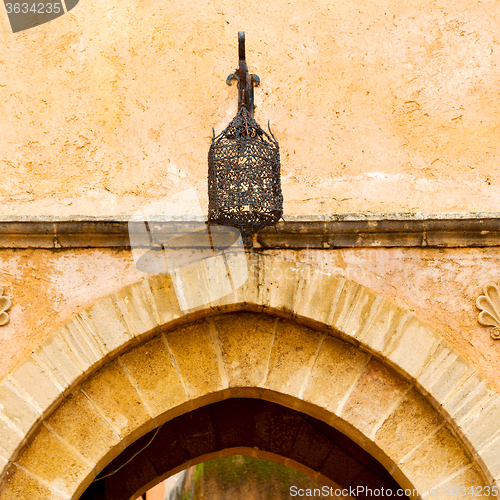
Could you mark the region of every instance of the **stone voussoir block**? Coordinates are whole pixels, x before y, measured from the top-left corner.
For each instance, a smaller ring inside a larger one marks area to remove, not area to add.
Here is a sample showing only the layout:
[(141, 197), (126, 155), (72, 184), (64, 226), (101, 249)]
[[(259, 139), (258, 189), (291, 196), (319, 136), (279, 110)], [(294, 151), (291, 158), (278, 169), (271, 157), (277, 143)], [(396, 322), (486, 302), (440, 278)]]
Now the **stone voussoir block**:
[(18, 429), (24, 433), (28, 432), (39, 418), (40, 418), (41, 414), (40, 410), (36, 408), (24, 397), (17, 391), (15, 387), (10, 381), (6, 379), (0, 383), (0, 399), (1, 403), (0, 414), (14, 424)]
[(368, 289), (362, 287), (357, 294), (349, 315), (345, 317), (345, 319), (342, 325), (338, 325), (338, 327), (342, 332), (350, 337), (357, 339), (361, 336), (365, 328), (369, 325), (371, 325), (373, 320), (379, 311), (382, 303), (386, 301), (383, 297)]
[(385, 353), (400, 333), (403, 326), (411, 315), (388, 300), (383, 300), (382, 302), (373, 304), (373, 308), (376, 309), (371, 317), (371, 320), (367, 321), (365, 326), (362, 326), (359, 332), (356, 336), (357, 340), (361, 342), (377, 354)]
[(0, 492), (0, 500), (22, 500), (26, 499), (26, 492), (29, 492), (29, 500), (68, 500), (69, 496), (60, 494), (49, 488), (34, 477), (18, 467), (13, 466), (9, 471), (9, 477), (4, 488)]
[(219, 300), (223, 301), (225, 297), (232, 293), (233, 291), (225, 263), (224, 255), (220, 254), (171, 270), (172, 279), (181, 310), (185, 313), (207, 310), (214, 306)]
[(99, 344), (107, 355), (115, 351), (122, 348), (131, 341), (134, 340), (134, 332), (131, 331), (122, 312), (118, 303), (118, 298), (115, 293), (98, 301), (88, 308), (78, 314), (82, 322), (90, 334), (95, 336), (99, 340)]
[(455, 388), (453, 392), (447, 399), (443, 405), (444, 408), (453, 419), (459, 423), (463, 421), (472, 410), (483, 402), (486, 402), (494, 391), (485, 379), (479, 373), (473, 373), (469, 378)]
[(285, 311), (292, 313), (294, 309), (294, 303), (301, 278), (301, 267), (294, 262), (272, 257), (263, 264), (261, 276), (262, 304), (267, 308)]
[(166, 347), (163, 337), (156, 337), (121, 356), (121, 360), (139, 393), (150, 409), (154, 417), (158, 416), (174, 407), (186, 402), (189, 398), (185, 390), (172, 358)]
[(211, 305), (216, 308), (223, 309), (227, 306), (232, 306), (235, 304), (250, 304), (256, 307), (262, 308), (263, 304), (263, 288), (264, 262), (268, 259), (260, 254), (252, 251), (248, 252), (233, 251), (235, 252), (225, 252), (224, 257), (231, 277), (232, 291), (228, 294), (213, 301)]
[(5, 418), (0, 418), (0, 455), (6, 460), (10, 462), (14, 454), (15, 454), (23, 440), (24, 436), (22, 432), (9, 420)]
[(332, 309), (330, 312), (327, 324), (339, 332), (343, 333), (345, 330), (345, 326), (349, 320), (352, 312), (357, 301), (358, 295), (362, 289), (361, 285), (349, 280), (343, 279), (339, 284), (339, 288), (332, 301)]
[(475, 449), (479, 452), (484, 448), (488, 446), (494, 438), (500, 435), (500, 396), (496, 393), (491, 395), (489, 400), (471, 412), (467, 418), (459, 425), (462, 431)]
[(205, 320), (196, 324), (192, 324), (178, 328), (165, 334), (166, 342), (174, 357), (175, 362), (189, 395), (190, 399), (219, 391), (225, 388), (216, 352), (214, 348), (209, 330), (209, 325)]
[(486, 448), (479, 452), (479, 455), (481, 459), (486, 466), (491, 475), (496, 479), (500, 479), (500, 435), (490, 444)]
[(51, 336), (38, 348), (34, 351), (34, 355), (50, 370), (52, 376), (57, 382), (59, 386), (65, 389), (70, 387), (81, 377), (88, 366), (82, 366), (79, 357), (75, 356), (68, 343), (65, 339), (63, 331), (59, 329)]
[(224, 251), (224, 256), (227, 268), (234, 290), (235, 294), (237, 294), (239, 290), (244, 288), (251, 276), (252, 268), (251, 270), (252, 256), (252, 252), (247, 252), (240, 248), (237, 248)]
[[(233, 295), (234, 289), (231, 277), (231, 270), (228, 266), (224, 254), (215, 254), (217, 255), (203, 261), (207, 285), (208, 285), (207, 294), (209, 301), (203, 306), (212, 306), (219, 299)], [(235, 270), (233, 269), (233, 275)]]
[(399, 334), (383, 353), (388, 359), (411, 377), (415, 378), (429, 361), (441, 339), (432, 329), (423, 323), (416, 317), (411, 315), (402, 326)]
[(118, 435), (101, 416), (83, 393), (78, 390), (67, 397), (47, 421), (51, 430), (55, 431), (64, 441), (72, 446), (79, 454), (92, 463), (98, 463), (104, 457), (107, 452), (119, 443), (120, 439)]
[(320, 323), (335, 327), (336, 325), (332, 324), (334, 311), (338, 305), (347, 282), (344, 278), (332, 275), (305, 265), (300, 265), (298, 268), (297, 279), (300, 283), (296, 293), (297, 297), (294, 306), (294, 314), (298, 317), (303, 318), (307, 321), (311, 321)]
[(442, 417), (438, 413), (426, 400), (422, 395), (418, 389), (412, 388), (403, 398), (377, 431), (374, 438), (375, 443), (388, 454), (393, 461), (397, 463), (402, 458), (412, 450), (417, 448), (434, 432), (439, 428), (443, 421)]
[(356, 386), (347, 399), (340, 415), (343, 419), (367, 436), (372, 436), (376, 428), (380, 426), (387, 418), (391, 410), (403, 396), (409, 387), (409, 383), (391, 368), (373, 357), (363, 372)]
[[(274, 317), (256, 315), (251, 313), (240, 313), (236, 315), (226, 315), (214, 318), (214, 325), (220, 345), (223, 360), (229, 381), (229, 387), (262, 386), (267, 374), (267, 367), (271, 351), (275, 321)], [(246, 321), (242, 321), (242, 314)]]
[(105, 347), (100, 340), (78, 314), (72, 318), (64, 325), (59, 328), (62, 337), (75, 357), (77, 358), (82, 369), (85, 372), (102, 361), (106, 356), (107, 352)]
[[(477, 498), (497, 498), (494, 496), (483, 494), (483, 490), (486, 494), (486, 491), (482, 488), (487, 485), (476, 467), (471, 466), (440, 485), (437, 491), (440, 493), (438, 498), (448, 499), (453, 497), (466, 500), (467, 499), (477, 500)], [(429, 495), (425, 498), (437, 498)], [(471, 489), (472, 487), (475, 494), (471, 494)], [(458, 495), (453, 495), (454, 489)]]
[(305, 389), (318, 353), (319, 348), (324, 338), (320, 333), (287, 320), (282, 320), (277, 323), (275, 339), (271, 353), (268, 372), (265, 387), (269, 389), (293, 396), (300, 397)]
[(122, 312), (129, 329), (134, 335), (139, 336), (150, 332), (159, 326), (160, 320), (152, 298), (150, 289), (146, 280), (141, 280), (118, 291), (116, 294), (119, 300), (118, 304)]
[(418, 377), (421, 385), (427, 389), (433, 385), (457, 358), (458, 354), (446, 341), (442, 340), (433, 353), (431, 357), (421, 371)]
[(367, 366), (371, 356), (367, 353), (346, 342), (334, 337), (327, 337), (324, 341), (313, 369), (303, 396), (304, 400), (328, 409), (338, 416), (346, 398)]
[(164, 273), (149, 277), (146, 281), (150, 291), (153, 302), (152, 306), (156, 312), (159, 324), (164, 325), (179, 318), (184, 315), (180, 308), (173, 282), (169, 274), (164, 274)]
[(11, 382), (21, 394), (25, 395), (31, 404), (39, 411), (43, 413), (50, 407), (63, 391), (63, 388), (57, 385), (46, 367), (41, 365), (39, 360), (31, 354), (8, 375), (7, 379)]
[(180, 308), (184, 314), (194, 312), (198, 310), (208, 309), (213, 299), (213, 295), (210, 289), (210, 273), (204, 260), (202, 260), (170, 270), (170, 273)]
[(72, 448), (67, 442), (47, 427), (42, 425), (33, 439), (23, 450), (16, 463), (22, 468), (63, 494), (71, 497), (86, 477), (92, 473), (93, 466), (76, 452)]
[(145, 405), (118, 358), (100, 369), (82, 384), (82, 390), (85, 395), (108, 423), (123, 440), (128, 440), (130, 435), (145, 426), (153, 427), (152, 416)]
[(441, 341), (430, 357), (428, 361), (417, 378), (420, 385), (439, 402), (442, 404), (452, 395), (455, 388), (460, 387), (469, 377), (474, 375), (475, 371), (471, 365), (454, 349), (446, 342), (442, 340)]
[(455, 474), (462, 469), (470, 465), (470, 461), (461, 445), (456, 439), (454, 435), (448, 427), (443, 427), (440, 431), (425, 441), (399, 464), (401, 470), (412, 483), (415, 488), (421, 488), (425, 491), (427, 491)]

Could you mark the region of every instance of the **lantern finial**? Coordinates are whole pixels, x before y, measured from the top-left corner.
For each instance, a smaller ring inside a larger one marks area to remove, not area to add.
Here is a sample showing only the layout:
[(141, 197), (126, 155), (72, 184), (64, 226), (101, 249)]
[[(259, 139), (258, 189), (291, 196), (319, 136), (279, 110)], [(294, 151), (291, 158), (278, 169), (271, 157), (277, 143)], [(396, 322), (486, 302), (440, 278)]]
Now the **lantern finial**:
[(249, 74), (246, 62), (245, 45), (245, 32), (239, 32), (238, 37), (239, 45), (238, 49), (239, 57), (239, 65), (235, 73), (229, 75), (227, 79), (227, 84), (232, 86), (232, 79), (236, 79), (238, 82), (239, 95), (238, 110), (245, 107), (253, 118), (254, 111), (254, 86), (259, 86), (260, 80), (258, 76), (253, 74)]

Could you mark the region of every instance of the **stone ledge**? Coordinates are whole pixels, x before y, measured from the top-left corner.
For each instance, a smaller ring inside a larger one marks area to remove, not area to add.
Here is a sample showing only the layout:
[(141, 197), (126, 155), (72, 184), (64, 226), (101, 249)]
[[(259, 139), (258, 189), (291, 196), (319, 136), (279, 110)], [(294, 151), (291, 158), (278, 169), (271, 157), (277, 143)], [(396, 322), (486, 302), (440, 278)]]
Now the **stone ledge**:
[[(428, 214), (330, 214), (315, 216), (288, 216), (274, 228), (266, 228), (254, 237), (255, 248), (341, 248), (372, 247), (481, 247), (500, 246), (500, 212), (486, 213)], [(53, 249), (76, 248), (129, 248), (129, 216), (0, 216), (0, 248), (40, 248)], [(161, 224), (162, 239), (172, 239), (204, 228), (204, 216), (154, 216), (149, 218), (149, 224)], [(136, 219), (134, 223), (138, 229), (143, 222)], [(181, 244), (186, 245), (184, 238)]]
[(500, 213), (480, 213), (476, 214), (464, 213), (462, 214), (386, 214), (374, 215), (348, 214), (340, 216), (325, 216), (323, 220), (313, 219), (305, 220), (301, 217), (278, 224), (277, 229), (267, 228), (261, 231), (255, 238), (262, 248), (344, 248), (369, 247), (479, 247), (500, 245)]

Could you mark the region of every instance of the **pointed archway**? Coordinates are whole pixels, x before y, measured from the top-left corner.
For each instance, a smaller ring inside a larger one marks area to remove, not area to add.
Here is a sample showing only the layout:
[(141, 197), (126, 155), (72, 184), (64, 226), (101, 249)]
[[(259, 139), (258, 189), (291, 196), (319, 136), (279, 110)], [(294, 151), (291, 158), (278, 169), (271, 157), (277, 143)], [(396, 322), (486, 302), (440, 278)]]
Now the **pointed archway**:
[[(498, 478), (498, 397), (470, 364), (435, 333), (414, 316), (359, 285), (339, 277), (329, 276), (312, 267), (258, 255), (248, 256), (249, 277), (242, 287), (222, 297), (214, 298), (214, 273), (204, 260), (178, 273), (177, 280), (183, 271), (186, 284), (195, 273), (197, 287), (183, 287), (184, 294), (205, 295), (200, 305), (184, 313), (178, 305), (190, 300), (175, 294), (172, 282), (165, 275), (150, 277), (105, 298), (78, 314), (56, 332), (0, 384), (1, 416), (0, 455), (5, 472), (0, 498), (78, 498), (102, 468), (122, 452), (124, 448), (158, 426), (188, 412), (223, 399), (238, 397), (260, 399), (293, 409), (332, 426), (363, 447), (386, 467), (402, 486), (424, 490), (451, 482), (492, 487)], [(134, 372), (126, 360), (138, 356), (146, 356), (137, 366), (145, 367), (153, 354), (164, 353), (157, 372), (162, 375), (151, 393), (151, 377)], [(91, 453), (79, 448), (95, 441), (104, 445)], [(95, 440), (87, 439), (94, 426), (106, 434)], [(219, 321), (214, 314), (247, 310)], [(120, 402), (109, 416), (102, 408)], [(249, 312), (259, 313), (258, 319), (242, 320)], [(248, 332), (263, 321), (268, 327)], [(131, 405), (133, 412), (127, 414), (122, 404)], [(232, 321), (233, 327), (216, 326)], [(400, 444), (393, 436), (402, 436)]]

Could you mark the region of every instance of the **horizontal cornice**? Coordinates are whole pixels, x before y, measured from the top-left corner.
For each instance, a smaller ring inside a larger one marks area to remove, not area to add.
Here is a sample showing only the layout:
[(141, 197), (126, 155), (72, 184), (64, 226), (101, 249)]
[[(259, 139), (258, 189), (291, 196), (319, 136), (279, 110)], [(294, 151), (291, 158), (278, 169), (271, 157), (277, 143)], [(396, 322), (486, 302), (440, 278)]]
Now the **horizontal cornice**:
[[(288, 216), (275, 227), (264, 228), (254, 239), (255, 246), (263, 248), (346, 248), (369, 247), (479, 247), (500, 246), (500, 212), (485, 213), (431, 214), (353, 214), (310, 216)], [(130, 225), (130, 216), (0, 216), (0, 248), (130, 248), (129, 231), (136, 224), (145, 225), (134, 216), (134, 222)], [(149, 216), (148, 221), (162, 225), (162, 237), (168, 239), (183, 235), (201, 227), (204, 219), (200, 217), (187, 216), (183, 217)]]

